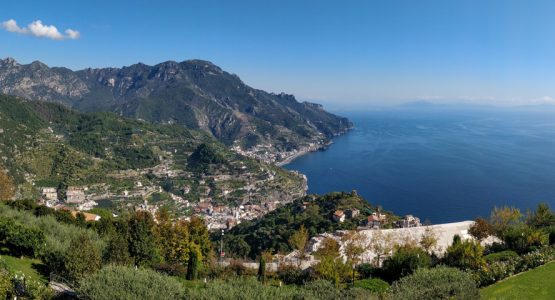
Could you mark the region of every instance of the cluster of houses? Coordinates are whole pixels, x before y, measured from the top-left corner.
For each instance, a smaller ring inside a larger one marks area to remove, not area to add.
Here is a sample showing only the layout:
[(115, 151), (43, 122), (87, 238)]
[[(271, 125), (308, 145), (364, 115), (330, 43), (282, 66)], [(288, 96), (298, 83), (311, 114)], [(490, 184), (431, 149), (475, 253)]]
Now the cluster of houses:
[(75, 210), (63, 204), (75, 204), (82, 205), (86, 204), (85, 190), (83, 188), (73, 187), (69, 187), (66, 192), (66, 198), (65, 203), (61, 203), (58, 198), (58, 189), (53, 187), (44, 187), (41, 191), (41, 198), (38, 203), (45, 206), (53, 208), (56, 210), (66, 210), (70, 212), (75, 218), (80, 214), (82, 214), (86, 221), (96, 221), (100, 220), (100, 216), (94, 214), (80, 211), (83, 209)]
[(395, 222), (396, 227), (399, 228), (409, 228), (422, 226), (422, 225), (419, 218), (412, 215), (405, 215), (402, 219)]
[(357, 209), (352, 208), (354, 209), (348, 209), (344, 211), (342, 210), (336, 210), (333, 215), (332, 218), (335, 222), (341, 223), (345, 221), (347, 219), (352, 219), (356, 218), (360, 215), (360, 211)]
[[(65, 202), (69, 204), (80, 204), (86, 202), (85, 192), (85, 188), (73, 187), (68, 187), (65, 193), (66, 198)], [(41, 193), (42, 199), (49, 201), (58, 201), (58, 189), (53, 187), (43, 187)]]
[(262, 216), (275, 209), (282, 204), (280, 201), (271, 201), (261, 204), (250, 204), (240, 205), (237, 207), (232, 207), (224, 205), (213, 205), (209, 202), (200, 202), (197, 204), (193, 204), (193, 210), (196, 215), (202, 215), (206, 223), (209, 230), (231, 229), (243, 220), (251, 220)]
[(305, 154), (305, 153), (317, 151), (323, 147), (321, 140), (316, 142), (312, 142), (304, 146), (302, 146), (298, 149), (293, 149), (290, 151), (278, 151), (271, 143), (267, 144), (262, 144), (254, 146), (244, 151), (239, 145), (234, 145), (231, 150), (239, 154), (266, 162), (267, 163), (277, 163), (281, 162), (288, 161), (298, 156)]
[[(379, 211), (373, 213), (365, 218), (360, 224), (366, 229), (380, 229), (383, 225), (387, 223), (387, 216)], [(341, 210), (337, 210), (333, 213), (332, 218), (336, 223), (341, 223), (348, 219), (356, 219), (360, 214), (360, 210), (352, 208), (351, 209)], [(405, 228), (418, 227), (422, 225), (419, 218), (412, 215), (406, 215), (400, 220), (394, 222), (393, 225), (397, 228)]]

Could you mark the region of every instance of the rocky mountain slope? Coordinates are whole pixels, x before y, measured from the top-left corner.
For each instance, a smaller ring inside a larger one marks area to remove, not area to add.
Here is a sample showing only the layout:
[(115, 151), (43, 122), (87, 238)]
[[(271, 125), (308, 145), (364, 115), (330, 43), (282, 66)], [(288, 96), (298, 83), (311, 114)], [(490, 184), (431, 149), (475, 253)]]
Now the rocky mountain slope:
[(299, 103), (292, 95), (282, 94), (274, 94), (252, 88), (243, 83), (238, 76), (228, 73), (210, 62), (199, 60), (176, 62), (170, 61), (151, 66), (139, 63), (128, 67), (118, 68), (89, 69), (74, 71), (64, 68), (51, 68), (40, 62), (23, 65), (10, 58), (0, 60), (0, 92), (34, 100), (58, 102), (85, 112), (100, 111), (112, 111), (124, 116), (164, 123), (174, 123), (181, 124), (193, 129), (201, 129), (210, 133), (224, 143), (230, 145), (236, 143), (246, 148), (256, 145), (271, 144), (278, 151), (296, 149), (306, 144), (322, 142), (349, 129), (352, 125), (349, 120), (326, 112), (320, 105), (306, 102)]

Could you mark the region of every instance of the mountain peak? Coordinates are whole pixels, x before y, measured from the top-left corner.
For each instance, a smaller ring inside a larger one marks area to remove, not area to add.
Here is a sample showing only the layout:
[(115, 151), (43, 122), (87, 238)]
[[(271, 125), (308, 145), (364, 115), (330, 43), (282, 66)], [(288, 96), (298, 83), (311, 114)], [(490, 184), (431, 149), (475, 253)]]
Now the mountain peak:
[[(210, 61), (195, 59), (180, 62), (167, 61), (151, 66), (140, 63), (120, 68), (104, 68), (73, 71), (63, 68), (51, 68), (38, 61), (15, 68), (7, 67), (0, 69), (0, 92), (36, 100), (61, 102), (83, 111), (112, 111), (127, 117), (135, 117), (154, 122), (169, 122), (181, 124), (194, 129), (202, 129), (210, 133), (228, 145), (238, 142), (249, 148), (256, 145), (271, 145), (280, 151), (301, 145), (320, 143), (323, 137), (332, 137), (350, 128), (348, 120), (325, 112), (320, 106), (300, 103), (291, 95), (283, 94), (277, 95), (254, 89), (242, 82), (238, 76), (226, 72)], [(1, 65), (14, 64), (14, 60), (4, 59)]]
[(5, 59), (0, 59), (0, 66), (9, 66), (14, 67), (19, 65), (19, 64), (14, 58), (10, 57), (6, 57)]
[(33, 61), (30, 65), (31, 67), (44, 69), (49, 68), (46, 64), (40, 61), (36, 60), (37, 61)]

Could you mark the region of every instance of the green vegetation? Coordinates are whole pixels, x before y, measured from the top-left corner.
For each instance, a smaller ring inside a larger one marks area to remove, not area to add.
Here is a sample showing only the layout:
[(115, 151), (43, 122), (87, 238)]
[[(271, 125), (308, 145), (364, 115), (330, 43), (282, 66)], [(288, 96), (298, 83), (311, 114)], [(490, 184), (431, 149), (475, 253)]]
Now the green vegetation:
[(553, 280), (555, 277), (555, 262), (553, 262), (517, 275), (482, 289), (481, 292), (482, 299), (507, 299), (533, 299), (537, 300), (544, 299), (552, 299), (555, 294), (555, 284), (553, 284)]
[(188, 159), (188, 165), (190, 169), (199, 172), (205, 172), (209, 171), (210, 165), (222, 165), (226, 163), (223, 152), (223, 149), (219, 149), (212, 145), (202, 143), (195, 149)]
[(6, 254), (2, 254), (0, 257), (0, 266), (14, 273), (23, 273), (28, 278), (39, 281), (45, 284), (48, 282), (47, 274), (41, 273), (45, 267), (40, 260), (35, 258), (21, 257), (15, 257), (11, 255)]
[(392, 286), (392, 293), (391, 295), (393, 299), (411, 299), (418, 300), (441, 299), (466, 299), (470, 300), (479, 299), (479, 291), (471, 275), (455, 268), (441, 267), (442, 266), (431, 269), (419, 269), (413, 274), (406, 277), (402, 278)]
[[(0, 161), (0, 178), (0, 198), (11, 198), (14, 193), (12, 181), (17, 187), (18, 198), (37, 198), (41, 187), (59, 188), (59, 198), (64, 200), (66, 189), (71, 186), (90, 187), (90, 193), (106, 196), (105, 201), (114, 200), (112, 209), (116, 210), (130, 203), (136, 203), (137, 197), (125, 198), (123, 194), (137, 189), (134, 183), (141, 182), (143, 187), (155, 188), (162, 187), (166, 193), (161, 197), (152, 199), (158, 206), (166, 206), (175, 213), (187, 216), (190, 212), (176, 204), (169, 195), (173, 194), (194, 201), (209, 197), (216, 203), (238, 205), (246, 201), (247, 197), (244, 187), (257, 181), (256, 189), (248, 199), (255, 203), (272, 196), (291, 198), (305, 191), (303, 178), (286, 171), (234, 153), (204, 132), (188, 129), (178, 124), (154, 124), (138, 120), (123, 118), (113, 113), (79, 113), (56, 103), (24, 101), (13, 97), (0, 95), (0, 150), (4, 156), (14, 158)], [(217, 181), (207, 176), (227, 175), (233, 179)], [(264, 180), (271, 176), (274, 180)]]
[(371, 278), (369, 279), (365, 279), (356, 281), (355, 283), (355, 287), (362, 288), (367, 290), (374, 294), (380, 295), (384, 295), (385, 294), (389, 291), (390, 287), (390, 285), (385, 281), (378, 278)]
[[(322, 232), (332, 232), (336, 230), (347, 230), (357, 228), (363, 219), (375, 210), (369, 203), (355, 193), (332, 193), (322, 196), (310, 195), (278, 208), (259, 219), (241, 223), (230, 231), (226, 240), (226, 249), (232, 250), (230, 254), (236, 257), (249, 256), (255, 259), (264, 249), (275, 253), (291, 251), (295, 247), (290, 243), (290, 239), (297, 230), (303, 226), (307, 231), (308, 239)], [(333, 222), (332, 215), (337, 210), (345, 210), (348, 209), (360, 209), (360, 215), (353, 219), (347, 219), (344, 223)], [(389, 215), (389, 220), (393, 219), (393, 215)]]
[(394, 281), (400, 278), (414, 273), (417, 269), (430, 267), (432, 262), (429, 254), (420, 247), (409, 245), (398, 246), (395, 250), (394, 254), (386, 259), (383, 264), (383, 272), (386, 278), (390, 281)]
[(205, 287), (188, 290), (186, 295), (188, 299), (200, 299), (198, 300), (220, 299), (312, 299), (332, 300), (337, 299), (377, 299), (378, 297), (371, 294), (365, 290), (360, 288), (338, 288), (329, 282), (318, 280), (302, 286), (289, 285), (280, 287), (275, 285), (265, 285), (256, 280), (253, 276), (249, 278), (240, 278), (225, 280), (210, 281)]
[(135, 270), (134, 268), (118, 266), (107, 266), (96, 273), (83, 279), (80, 283), (78, 290), (80, 295), (89, 299), (107, 300), (112, 299), (166, 299), (170, 300), (183, 298), (185, 293), (185, 287), (177, 280), (168, 276), (164, 276), (152, 270), (146, 269), (141, 269)]
[(485, 262), (490, 263), (492, 263), (498, 261), (509, 261), (518, 257), (518, 255), (515, 251), (509, 250), (504, 250), (506, 251), (496, 252), (492, 253), (485, 256), (484, 255)]

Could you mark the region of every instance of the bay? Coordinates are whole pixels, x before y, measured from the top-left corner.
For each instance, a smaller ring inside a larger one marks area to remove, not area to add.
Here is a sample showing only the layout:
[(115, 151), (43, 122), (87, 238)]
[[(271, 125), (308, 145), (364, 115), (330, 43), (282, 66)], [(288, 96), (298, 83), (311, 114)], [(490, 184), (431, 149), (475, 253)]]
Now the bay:
[(555, 209), (555, 111), (539, 109), (443, 109), (396, 109), (341, 113), (354, 121), (355, 128), (348, 133), (335, 139), (334, 144), (326, 150), (301, 156), (284, 167), (307, 175), (310, 193), (320, 194), (333, 191), (347, 191), (356, 190), (371, 203), (400, 215), (411, 214), (434, 223), (452, 222), (473, 219), (478, 216), (488, 216), (494, 206), (508, 205), (518, 207), (524, 212), (528, 209), (533, 209), (541, 202), (545, 202)]

